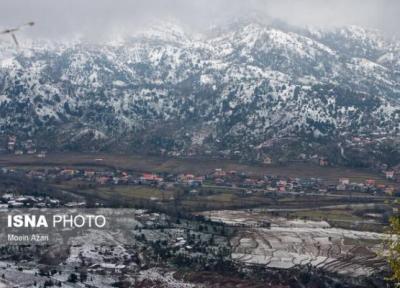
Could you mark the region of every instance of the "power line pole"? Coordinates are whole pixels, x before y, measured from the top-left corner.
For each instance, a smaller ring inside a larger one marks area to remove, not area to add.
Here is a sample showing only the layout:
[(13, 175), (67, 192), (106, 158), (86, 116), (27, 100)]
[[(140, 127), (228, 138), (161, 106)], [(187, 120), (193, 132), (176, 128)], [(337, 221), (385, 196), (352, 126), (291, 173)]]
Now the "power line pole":
[(29, 22), (27, 23), (26, 23), (17, 27), (4, 30), (0, 32), (0, 35), (9, 34), (12, 38), (14, 42), (15, 43), (17, 48), (19, 48), (19, 43), (16, 37), (15, 33), (22, 30), (23, 29), (27, 27), (33, 26), (36, 24), (33, 22)]

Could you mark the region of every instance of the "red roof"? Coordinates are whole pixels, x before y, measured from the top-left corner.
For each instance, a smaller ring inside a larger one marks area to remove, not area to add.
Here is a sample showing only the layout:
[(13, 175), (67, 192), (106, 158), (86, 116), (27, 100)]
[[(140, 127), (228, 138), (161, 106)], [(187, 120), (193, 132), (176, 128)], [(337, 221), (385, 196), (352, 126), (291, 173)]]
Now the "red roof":
[(149, 173), (144, 173), (142, 177), (143, 180), (154, 181), (160, 181), (164, 180), (162, 178), (157, 176), (157, 175)]
[(144, 173), (142, 177), (144, 178), (142, 179), (149, 180), (154, 180), (157, 176), (153, 174), (148, 173)]

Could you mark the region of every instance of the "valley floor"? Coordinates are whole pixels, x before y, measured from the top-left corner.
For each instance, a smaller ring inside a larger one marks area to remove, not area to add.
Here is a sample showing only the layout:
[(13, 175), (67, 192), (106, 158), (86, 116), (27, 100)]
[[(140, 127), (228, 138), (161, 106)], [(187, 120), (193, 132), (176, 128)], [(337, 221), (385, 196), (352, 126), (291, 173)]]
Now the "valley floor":
[(124, 154), (92, 153), (60, 153), (48, 153), (46, 158), (39, 158), (35, 155), (24, 155), (0, 154), (0, 166), (17, 167), (25, 166), (30, 167), (34, 166), (39, 167), (65, 166), (70, 167), (99, 167), (123, 169), (128, 169), (141, 172), (145, 171), (158, 173), (162, 172), (171, 173), (187, 173), (204, 174), (215, 169), (220, 168), (226, 171), (230, 170), (243, 171), (250, 174), (259, 175), (278, 175), (290, 177), (309, 177), (322, 178), (329, 182), (334, 182), (338, 179), (344, 177), (348, 178), (352, 181), (364, 181), (367, 179), (373, 179), (380, 183), (385, 184), (389, 182), (383, 176), (366, 169), (356, 169), (345, 167), (321, 167), (315, 164), (303, 162), (290, 162), (285, 165), (267, 165), (248, 163), (241, 163), (233, 160), (221, 159), (197, 158), (177, 158)]
[[(57, 205), (72, 207), (91, 202), (104, 207), (145, 208), (142, 218), (132, 229), (135, 239), (130, 246), (108, 240), (113, 236), (93, 234), (73, 239), (56, 264), (45, 265), (45, 271), (35, 268), (41, 260), (34, 256), (35, 252), (14, 251), (4, 246), (0, 254), (0, 263), (5, 275), (1, 281), (27, 287), (36, 281), (42, 285), (49, 279), (66, 287), (83, 287), (83, 282), (94, 287), (110, 287), (123, 281), (137, 283), (137, 287), (218, 287), (206, 281), (214, 277), (223, 283), (229, 279), (236, 279), (231, 287), (257, 287), (268, 279), (271, 287), (303, 287), (289, 284), (303, 274), (302, 269), (309, 269), (307, 279), (319, 287), (331, 287), (343, 280), (343, 287), (381, 287), (389, 269), (385, 261), (388, 217), (399, 210), (398, 198), (376, 188), (392, 186), (398, 190), (399, 184), (369, 170), (334, 167), (322, 167), (309, 163), (290, 163), (286, 165), (257, 165), (217, 159), (182, 159), (112, 154), (49, 153), (44, 159), (29, 155), (0, 155), (0, 165), (3, 170), (0, 182), (0, 191), (4, 198), (14, 194), (11, 206), (18, 202), (18, 196), (40, 198), (49, 197), (60, 200)], [(78, 273), (89, 274), (81, 284), (67, 278)], [(344, 190), (335, 189), (342, 177), (349, 182)], [(237, 279), (226, 271), (233, 267), (241, 274)], [(191, 181), (199, 178), (201, 183), (194, 187)], [(106, 245), (93, 245), (103, 238)], [(121, 184), (115, 179), (131, 179)], [(349, 191), (354, 186), (364, 190)], [(170, 219), (167, 224), (157, 218)], [(251, 276), (259, 270), (259, 278)], [(285, 273), (294, 274), (285, 279)], [(365, 182), (375, 183), (366, 187)], [(182, 181), (189, 176), (189, 182)], [(106, 248), (112, 242), (115, 246)], [(107, 182), (99, 182), (106, 177)], [(222, 258), (225, 262), (218, 266)]]

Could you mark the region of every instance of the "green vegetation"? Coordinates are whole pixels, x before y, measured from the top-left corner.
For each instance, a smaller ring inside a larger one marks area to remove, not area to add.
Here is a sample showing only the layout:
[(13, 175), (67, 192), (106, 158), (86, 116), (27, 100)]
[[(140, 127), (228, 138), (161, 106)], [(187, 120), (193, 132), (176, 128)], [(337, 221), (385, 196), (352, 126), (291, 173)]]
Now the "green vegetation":
[(395, 281), (400, 288), (400, 232), (400, 215), (391, 218), (391, 234), (392, 236), (389, 245), (389, 252), (388, 261), (390, 266), (392, 270), (392, 275), (391, 280)]
[(127, 200), (132, 199), (145, 199), (156, 198), (160, 200), (164, 197), (167, 199), (174, 194), (170, 191), (163, 191), (159, 189), (146, 186), (113, 186), (111, 187), (103, 187), (96, 189), (96, 194), (100, 195), (106, 198), (120, 197)]

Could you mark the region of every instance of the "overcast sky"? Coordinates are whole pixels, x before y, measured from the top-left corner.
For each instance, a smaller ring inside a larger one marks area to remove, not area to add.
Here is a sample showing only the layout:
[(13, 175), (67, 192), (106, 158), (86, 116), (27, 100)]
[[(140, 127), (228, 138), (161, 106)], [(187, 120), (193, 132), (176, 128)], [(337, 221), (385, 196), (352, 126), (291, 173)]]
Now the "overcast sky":
[(177, 19), (189, 27), (206, 27), (234, 17), (240, 17), (250, 13), (256, 13), (266, 17), (277, 18), (296, 25), (334, 25), (338, 26), (352, 24), (381, 29), (389, 35), (400, 35), (400, 0), (0, 0), (0, 27), (5, 28), (12, 27), (28, 21), (36, 21), (36, 26), (28, 29), (31, 37), (60, 38), (74, 37), (78, 35), (92, 38), (115, 35), (117, 31), (132, 31), (154, 19), (167, 17)]

